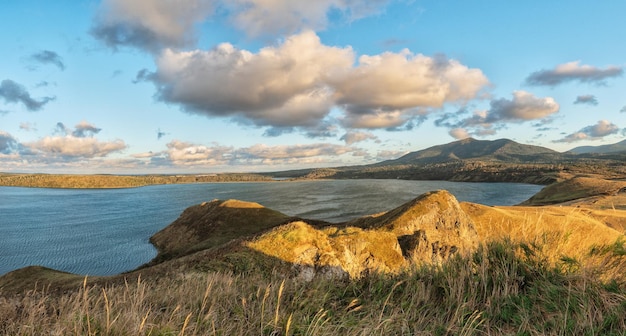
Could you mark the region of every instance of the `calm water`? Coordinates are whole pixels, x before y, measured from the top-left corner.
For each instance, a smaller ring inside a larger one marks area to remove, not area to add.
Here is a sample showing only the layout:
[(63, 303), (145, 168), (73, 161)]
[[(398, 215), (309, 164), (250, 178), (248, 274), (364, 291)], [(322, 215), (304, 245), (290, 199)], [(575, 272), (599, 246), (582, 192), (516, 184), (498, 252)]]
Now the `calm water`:
[(369, 214), (391, 209), (427, 191), (445, 189), (451, 192), (460, 200), (492, 205), (510, 205), (522, 202), (540, 190), (542, 186), (504, 183), (463, 183), (431, 181), (371, 180), (342, 180), (338, 181), (324, 181), (166, 185), (130, 189), (96, 190), (51, 189), (0, 187), (0, 275), (30, 265), (39, 265), (74, 273), (94, 275), (109, 275), (131, 270), (152, 259), (157, 253), (148, 240), (150, 236), (176, 219), (186, 207), (214, 199), (237, 199), (256, 202), (289, 215), (338, 222)]

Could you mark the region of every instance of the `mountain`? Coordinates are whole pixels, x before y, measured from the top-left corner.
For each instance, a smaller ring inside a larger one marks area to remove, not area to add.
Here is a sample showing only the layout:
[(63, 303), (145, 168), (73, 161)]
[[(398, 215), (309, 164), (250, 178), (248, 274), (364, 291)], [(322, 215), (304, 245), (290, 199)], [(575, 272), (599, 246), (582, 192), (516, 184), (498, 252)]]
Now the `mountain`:
[(473, 159), (478, 159), (488, 161), (506, 161), (510, 162), (533, 161), (560, 155), (560, 153), (544, 147), (529, 145), (524, 145), (508, 139), (488, 140), (478, 140), (471, 138), (461, 140), (442, 145), (435, 146), (422, 150), (409, 153), (397, 159), (385, 161), (377, 164), (378, 165), (419, 164), (424, 164), (439, 163)]
[(612, 153), (626, 151), (626, 139), (617, 143), (605, 145), (593, 146), (581, 146), (573, 148), (568, 152), (577, 154), (596, 153)]

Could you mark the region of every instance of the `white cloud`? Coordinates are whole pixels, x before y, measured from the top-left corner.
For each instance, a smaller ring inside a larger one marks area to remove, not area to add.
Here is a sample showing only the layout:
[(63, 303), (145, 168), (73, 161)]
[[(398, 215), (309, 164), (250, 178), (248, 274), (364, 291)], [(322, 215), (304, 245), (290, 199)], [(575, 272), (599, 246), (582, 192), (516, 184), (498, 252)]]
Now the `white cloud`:
[(35, 153), (44, 157), (79, 158), (87, 158), (104, 157), (112, 153), (123, 151), (128, 146), (121, 140), (116, 140), (107, 142), (103, 142), (93, 137), (77, 137), (70, 135), (64, 136), (47, 136), (35, 142), (23, 144)]
[(555, 142), (562, 142), (569, 143), (578, 141), (583, 140), (596, 140), (600, 139), (609, 135), (618, 133), (620, 129), (618, 126), (606, 120), (600, 120), (594, 125), (587, 126), (578, 131), (568, 135), (561, 139), (554, 141)]
[(336, 48), (323, 45), (315, 33), (310, 31), (290, 37), (280, 46), (263, 48), (257, 54), (244, 50), (240, 50), (226, 43), (208, 51), (177, 52), (167, 49), (157, 60), (158, 70), (155, 81), (160, 99), (166, 102), (179, 103), (186, 111), (211, 116), (224, 116), (245, 118), (258, 125), (285, 126), (313, 126), (319, 123), (328, 113), (332, 105), (332, 89), (327, 86), (328, 78), (339, 74), (350, 68), (354, 57), (351, 48)]
[(177, 52), (169, 49), (163, 52), (157, 62), (157, 72), (147, 77), (156, 84), (159, 98), (165, 102), (179, 104), (188, 112), (210, 116), (229, 117), (257, 125), (274, 127), (284, 132), (286, 127), (318, 128), (333, 107), (340, 107), (345, 115), (339, 118), (347, 128), (392, 128), (400, 126), (448, 103), (464, 103), (475, 98), (489, 82), (479, 69), (471, 69), (455, 60), (413, 54), (408, 51), (361, 57), (358, 65), (354, 65), (354, 53), (350, 47), (341, 48), (324, 45), (313, 31), (307, 31), (287, 38), (281, 45), (263, 48), (257, 53), (238, 49), (226, 43), (208, 51)]
[(516, 122), (522, 122), (530, 120), (541, 119), (558, 112), (560, 107), (558, 103), (551, 97), (539, 98), (528, 92), (524, 91), (513, 91), (513, 100), (501, 99), (492, 101), (490, 109), (485, 120), (490, 123), (503, 121)]
[(115, 48), (122, 46), (131, 46), (153, 52), (157, 52), (164, 47), (181, 47), (193, 44), (195, 40), (194, 27), (213, 13), (216, 1), (212, 0), (124, 0), (104, 0), (100, 7), (92, 33), (97, 38), (101, 40), (110, 47)]
[(543, 70), (532, 73), (526, 80), (527, 83), (533, 85), (541, 85), (554, 86), (568, 82), (596, 83), (597, 84), (602, 83), (609, 78), (621, 76), (623, 73), (623, 68), (616, 66), (609, 66), (603, 69), (594, 66), (586, 65), (581, 65), (579, 60), (558, 65), (554, 69), (548, 70)]
[(474, 98), (490, 83), (480, 69), (471, 69), (455, 60), (451, 60), (440, 57), (430, 57), (419, 54), (415, 55), (406, 49), (399, 53), (386, 52), (380, 55), (360, 57), (358, 66), (334, 83), (338, 104), (343, 107), (348, 115), (345, 121), (349, 127), (370, 128), (399, 126), (416, 115), (428, 113), (429, 109), (442, 107), (445, 103), (466, 102)]
[(364, 141), (369, 140), (375, 140), (379, 139), (373, 134), (368, 132), (353, 131), (350, 131), (343, 135), (340, 139), (341, 140), (345, 141), (346, 145), (351, 145), (355, 143)]
[(236, 27), (250, 36), (291, 34), (305, 30), (323, 30), (328, 24), (330, 11), (334, 15), (341, 13), (341, 20), (352, 21), (379, 12), (389, 0), (366, 1), (362, 0), (179, 0), (104, 0), (99, 9), (91, 33), (110, 47), (115, 49), (121, 46), (130, 46), (155, 53), (165, 48), (177, 48), (194, 45), (196, 38), (196, 26), (213, 17), (216, 12), (229, 18)]
[(458, 140), (469, 138), (470, 136), (469, 132), (465, 129), (461, 128), (454, 128), (449, 131), (449, 135)]
[(328, 162), (329, 157), (334, 158), (346, 154), (358, 155), (358, 149), (345, 146), (324, 143), (268, 146), (263, 144), (259, 144), (243, 148), (236, 148), (224, 146), (215, 143), (208, 146), (174, 140), (167, 144), (167, 150), (160, 153), (142, 153), (134, 156), (139, 159), (164, 160), (175, 166), (223, 166), (256, 165), (298, 164)]
[(251, 36), (255, 36), (271, 34), (288, 34), (297, 32), (304, 29), (308, 29), (317, 31), (325, 29), (328, 24), (328, 13), (332, 10), (340, 11), (349, 20), (355, 20), (378, 12), (389, 0), (376, 0), (372, 1), (362, 0), (277, 0), (237, 0), (233, 1), (223, 1), (233, 13), (233, 21), (238, 28), (246, 32)]

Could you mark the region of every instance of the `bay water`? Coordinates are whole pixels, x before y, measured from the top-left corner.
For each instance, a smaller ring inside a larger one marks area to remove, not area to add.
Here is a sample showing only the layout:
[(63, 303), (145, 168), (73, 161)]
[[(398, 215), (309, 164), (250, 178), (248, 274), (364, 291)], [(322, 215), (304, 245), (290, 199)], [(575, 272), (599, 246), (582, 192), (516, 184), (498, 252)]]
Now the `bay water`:
[(443, 189), (450, 191), (459, 200), (491, 205), (512, 205), (520, 203), (539, 191), (543, 186), (508, 183), (468, 183), (436, 181), (373, 180), (327, 180), (322, 181), (238, 183), (221, 183), (162, 185), (125, 189), (59, 189), (0, 187), (0, 275), (25, 266), (38, 265), (73, 273), (89, 275), (111, 275), (134, 269), (156, 257), (156, 251), (149, 241), (149, 237), (175, 220), (188, 206), (215, 199), (236, 199), (255, 202), (288, 215), (337, 222), (392, 209), (428, 191)]

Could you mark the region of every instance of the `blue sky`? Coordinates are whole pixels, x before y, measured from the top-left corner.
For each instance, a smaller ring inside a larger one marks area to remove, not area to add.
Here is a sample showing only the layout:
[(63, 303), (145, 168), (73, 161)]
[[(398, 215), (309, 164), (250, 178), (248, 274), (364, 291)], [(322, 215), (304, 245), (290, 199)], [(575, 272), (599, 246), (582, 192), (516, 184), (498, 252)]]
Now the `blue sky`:
[(319, 0), (178, 0), (58, 0), (0, 0), (0, 172), (119, 173), (176, 173), (262, 171), (372, 163), (469, 136), (479, 139), (507, 138), (564, 152), (576, 146), (615, 143), (626, 138), (626, 58), (624, 2), (552, 1)]

